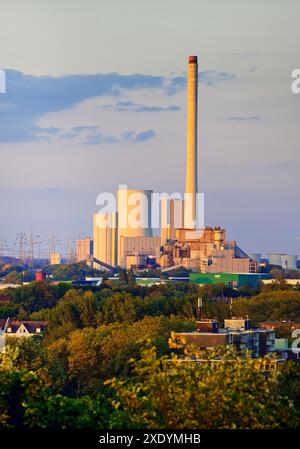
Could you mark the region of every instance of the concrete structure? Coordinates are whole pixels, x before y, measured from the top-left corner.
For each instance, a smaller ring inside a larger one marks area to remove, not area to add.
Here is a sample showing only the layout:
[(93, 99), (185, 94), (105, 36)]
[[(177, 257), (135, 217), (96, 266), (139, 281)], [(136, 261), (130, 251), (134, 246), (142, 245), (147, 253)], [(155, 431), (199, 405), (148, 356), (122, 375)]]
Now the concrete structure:
[(297, 255), (288, 255), (280, 253), (270, 253), (272, 254), (268, 254), (268, 261), (269, 265), (276, 265), (284, 269), (291, 269), (296, 270), (297, 268), (298, 263), (298, 259)]
[[(185, 200), (162, 200), (161, 205), (164, 220), (161, 224), (161, 232), (159, 244), (154, 240), (149, 240), (153, 237), (151, 226), (151, 190), (128, 190), (126, 185), (117, 191), (117, 232), (113, 236), (110, 230), (98, 231), (94, 221), (94, 257), (111, 265), (118, 265), (125, 268), (139, 261), (139, 257), (154, 255), (163, 269), (178, 265), (195, 271), (215, 273), (221, 272), (234, 273), (248, 273), (257, 272), (258, 262), (250, 259), (247, 254), (238, 247), (235, 241), (226, 241), (225, 230), (219, 227), (199, 229), (200, 220), (197, 211), (198, 178), (197, 167), (197, 126), (198, 104), (198, 65), (197, 56), (190, 56), (188, 64), (187, 115), (186, 181)], [(150, 239), (140, 247), (139, 239)], [(162, 247), (160, 258), (157, 251), (160, 243)]]
[(54, 252), (50, 254), (50, 265), (57, 265), (61, 264), (61, 257), (60, 253)]
[[(225, 230), (219, 227), (213, 228), (207, 227), (199, 229), (200, 218), (197, 209), (198, 178), (197, 173), (197, 123), (198, 101), (198, 67), (197, 56), (189, 56), (188, 73), (187, 112), (187, 141), (186, 164), (186, 194), (184, 202), (184, 226), (177, 226), (181, 214), (178, 210), (179, 203), (172, 203), (173, 211), (170, 215), (169, 224), (162, 229), (161, 236), (162, 249), (160, 261), (161, 267), (165, 269), (175, 265), (181, 265), (194, 271), (218, 273), (218, 272), (241, 273), (257, 272), (258, 264), (256, 260), (251, 260), (247, 254), (238, 247), (235, 241), (226, 241)], [(177, 210), (175, 214), (175, 206), (177, 206)]]
[(273, 354), (275, 350), (275, 334), (273, 329), (251, 328), (251, 324), (249, 319), (237, 318), (233, 318), (229, 320), (225, 320), (225, 324), (224, 328), (220, 329), (219, 324), (216, 320), (208, 319), (201, 319), (197, 321), (197, 332), (175, 333), (173, 334), (183, 346), (192, 345), (200, 349), (210, 350), (221, 346), (228, 348), (233, 346), (239, 351), (246, 350), (250, 351), (253, 358), (261, 357), (269, 354)]
[(118, 229), (118, 253), (117, 264), (121, 266), (125, 266), (125, 261), (121, 259), (121, 241), (122, 237), (152, 237), (151, 218), (151, 202), (152, 190), (130, 189), (119, 189), (117, 193)]
[(134, 268), (147, 265), (146, 264), (146, 257), (148, 256), (138, 255), (127, 255), (125, 261), (125, 267), (127, 270), (131, 268)]
[(281, 267), (281, 256), (284, 254), (278, 253), (271, 253), (269, 254), (268, 255), (268, 261), (270, 265), (277, 265)]
[(169, 238), (170, 231), (169, 218), (169, 201), (167, 197), (165, 197), (161, 199), (160, 206), (160, 214), (161, 220), (160, 224), (161, 230), (161, 245), (165, 245), (167, 242)]
[(266, 282), (271, 281), (271, 277), (269, 274), (261, 273), (257, 273), (253, 274), (249, 273), (190, 273), (190, 282), (195, 283), (200, 285), (213, 284), (217, 284), (221, 283), (229, 286), (238, 288), (244, 286), (248, 286), (255, 287), (261, 282)]
[(119, 265), (123, 268), (130, 268), (132, 262), (135, 266), (137, 261), (142, 259), (137, 259), (133, 260), (132, 257), (138, 258), (139, 257), (143, 257), (145, 260), (145, 257), (150, 255), (155, 257), (157, 261), (160, 256), (160, 237), (158, 236), (149, 237), (145, 236), (130, 237), (126, 237), (122, 235), (119, 239), (119, 257), (120, 255)]
[(184, 202), (182, 199), (170, 198), (172, 199), (164, 198), (161, 201), (161, 246), (165, 245), (170, 240), (176, 240), (176, 229), (182, 229), (184, 225)]
[(197, 165), (197, 126), (198, 80), (198, 67), (197, 56), (189, 56), (188, 71), (187, 102), (187, 143), (186, 166), (186, 194), (188, 194), (187, 200), (185, 201), (184, 218), (184, 228), (196, 228), (196, 195), (198, 190)]
[(87, 237), (83, 239), (78, 239), (76, 242), (76, 260), (77, 264), (79, 262), (88, 260), (93, 254), (93, 239), (89, 237)]
[[(100, 214), (98, 213), (94, 214), (93, 229), (93, 256), (97, 259), (107, 264), (114, 266), (117, 262), (117, 213), (115, 212), (110, 214), (106, 213)], [(95, 269), (103, 269), (95, 261), (93, 265)]]
[(162, 256), (159, 263), (165, 268), (174, 265), (182, 265), (187, 268), (195, 271), (216, 273), (220, 272), (237, 273), (257, 272), (257, 263), (249, 259), (248, 255), (237, 246), (236, 242), (232, 241), (226, 241), (225, 230), (220, 228), (213, 228), (207, 227), (202, 230), (198, 230), (176, 229), (176, 241), (170, 242), (163, 246), (162, 251)]
[[(258, 267), (256, 262), (250, 260), (246, 253), (243, 252), (236, 244), (236, 242), (225, 242), (220, 249), (213, 249), (207, 259), (202, 262), (202, 271), (215, 273), (218, 272), (222, 272), (233, 273), (237, 272), (244, 273), (255, 273)], [(207, 261), (207, 266), (205, 267), (204, 265)]]
[(290, 269), (297, 270), (297, 262), (298, 258), (297, 255), (282, 255), (281, 258), (281, 267), (284, 269)]

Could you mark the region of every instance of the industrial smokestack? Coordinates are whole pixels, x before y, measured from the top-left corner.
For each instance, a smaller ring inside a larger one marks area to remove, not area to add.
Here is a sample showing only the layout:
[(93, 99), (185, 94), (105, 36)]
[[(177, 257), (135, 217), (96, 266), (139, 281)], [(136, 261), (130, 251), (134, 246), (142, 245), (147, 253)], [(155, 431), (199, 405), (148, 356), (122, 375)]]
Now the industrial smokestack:
[(198, 67), (197, 56), (189, 56), (188, 71), (188, 87), (187, 110), (187, 144), (186, 167), (186, 196), (184, 218), (184, 227), (190, 229), (196, 227), (196, 196), (198, 188), (197, 183), (197, 113), (198, 91)]

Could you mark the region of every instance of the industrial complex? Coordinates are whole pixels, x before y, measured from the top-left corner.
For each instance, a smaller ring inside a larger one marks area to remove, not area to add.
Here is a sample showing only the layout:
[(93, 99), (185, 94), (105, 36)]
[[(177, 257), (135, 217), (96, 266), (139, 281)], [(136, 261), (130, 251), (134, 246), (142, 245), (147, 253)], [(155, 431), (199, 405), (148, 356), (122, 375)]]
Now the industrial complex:
[[(92, 262), (95, 268), (111, 267), (118, 266), (126, 269), (145, 267), (150, 260), (163, 271), (183, 267), (192, 271), (191, 281), (199, 283), (209, 283), (222, 282), (237, 285), (248, 284), (252, 285), (269, 275), (258, 274), (261, 258), (260, 254), (248, 255), (233, 241), (227, 240), (225, 228), (217, 227), (198, 226), (205, 221), (201, 215), (203, 211), (198, 205), (197, 139), (198, 113), (198, 63), (197, 56), (190, 56), (188, 62), (187, 117), (186, 180), (186, 191), (183, 199), (168, 197), (160, 197), (160, 236), (154, 234), (151, 223), (153, 191), (148, 190), (120, 188), (117, 193), (116, 209), (112, 212), (96, 213), (93, 220), (93, 251), (90, 238), (77, 241), (77, 261), (86, 260)], [(275, 259), (275, 255), (270, 255), (271, 262), (287, 268), (297, 268), (297, 257), (280, 255)], [(136, 210), (139, 205), (139, 225), (133, 226), (129, 222)]]
[[(197, 56), (188, 56), (187, 97), (187, 128), (185, 194), (158, 194), (141, 186), (134, 189), (121, 184), (116, 193), (112, 206), (101, 209), (93, 215), (93, 235), (82, 238), (76, 238), (76, 258), (74, 252), (74, 243), (67, 241), (65, 253), (61, 253), (57, 246), (56, 236), (52, 235), (46, 245), (51, 249), (43, 259), (40, 253), (40, 240), (33, 237), (32, 231), (27, 241), (25, 234), (21, 232), (15, 245), (19, 248), (19, 255), (15, 259), (15, 264), (40, 268), (49, 265), (68, 264), (85, 261), (92, 268), (114, 275), (118, 269), (146, 270), (153, 268), (162, 273), (162, 282), (166, 281), (166, 272), (176, 280), (176, 270), (188, 270), (190, 274), (184, 273), (185, 279), (198, 284), (222, 283), (233, 286), (256, 285), (260, 282), (270, 282), (269, 268), (263, 270), (267, 265), (285, 270), (296, 270), (300, 268), (297, 255), (290, 255), (279, 253), (271, 253), (264, 259), (260, 253), (247, 254), (234, 240), (229, 240), (223, 227), (206, 225), (204, 218), (204, 204), (203, 195), (198, 190), (198, 60)], [(12, 257), (2, 257), (4, 245), (3, 240), (0, 244), (0, 256), (4, 263), (11, 263)], [(34, 264), (34, 244), (38, 245), (39, 264)], [(25, 245), (29, 246), (29, 254), (26, 258)], [(295, 275), (295, 284), (297, 284), (298, 275)], [(151, 284), (155, 280), (152, 273)], [(157, 271), (154, 276), (160, 276)]]

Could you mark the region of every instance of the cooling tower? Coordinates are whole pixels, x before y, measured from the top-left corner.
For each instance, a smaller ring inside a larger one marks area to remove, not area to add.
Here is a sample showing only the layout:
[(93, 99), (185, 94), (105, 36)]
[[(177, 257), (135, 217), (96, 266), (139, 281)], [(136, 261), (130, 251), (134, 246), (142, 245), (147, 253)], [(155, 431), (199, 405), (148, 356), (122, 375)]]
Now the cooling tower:
[(198, 69), (197, 56), (189, 56), (188, 71), (187, 107), (187, 142), (186, 165), (186, 195), (184, 215), (184, 227), (190, 229), (196, 227), (196, 196), (198, 188), (197, 183), (197, 113), (198, 91)]

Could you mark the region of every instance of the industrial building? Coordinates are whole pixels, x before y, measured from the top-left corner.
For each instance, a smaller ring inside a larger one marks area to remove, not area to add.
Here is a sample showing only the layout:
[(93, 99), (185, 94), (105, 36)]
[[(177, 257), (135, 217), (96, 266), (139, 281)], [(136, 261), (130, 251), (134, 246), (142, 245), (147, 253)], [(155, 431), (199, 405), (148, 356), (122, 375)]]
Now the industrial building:
[(261, 253), (248, 253), (248, 257), (252, 260), (256, 262), (259, 266), (262, 260), (262, 258)]
[(190, 273), (190, 282), (195, 283), (199, 285), (216, 284), (222, 284), (238, 288), (245, 286), (257, 287), (260, 282), (268, 281), (269, 279), (271, 283), (271, 275), (263, 273)]
[[(163, 270), (179, 265), (199, 273), (257, 273), (259, 264), (258, 257), (251, 258), (238, 246), (236, 242), (227, 240), (225, 230), (219, 227), (205, 227), (199, 224), (204, 222), (204, 213), (199, 205), (197, 155), (198, 99), (198, 61), (197, 56), (189, 56), (188, 63), (187, 108), (186, 182), (186, 189), (184, 198), (162, 198), (160, 203), (161, 215), (160, 225), (161, 231), (160, 238), (153, 236), (151, 217), (152, 209), (152, 190), (145, 190), (139, 189), (129, 190), (124, 186), (117, 191), (116, 211), (109, 214), (94, 214), (94, 267), (99, 268), (99, 261), (112, 267), (117, 265), (126, 268), (143, 265), (148, 255), (152, 256)], [(103, 222), (108, 224), (103, 226)]]
[(160, 254), (160, 236), (154, 236), (150, 237), (144, 236), (126, 237), (122, 235), (119, 240), (120, 266), (127, 269), (133, 266), (146, 265), (145, 260), (149, 255), (153, 256), (155, 260), (159, 260)]
[(100, 261), (112, 267), (117, 266), (128, 269), (132, 266), (137, 266), (144, 265), (147, 257), (151, 256), (158, 260), (160, 256), (160, 236), (153, 236), (151, 225), (151, 208), (152, 190), (130, 189), (125, 188), (117, 190), (117, 209), (114, 213), (94, 214), (94, 220), (93, 231), (94, 241), (93, 262), (95, 268), (101, 268), (98, 262)]
[(78, 239), (76, 242), (76, 262), (86, 261), (89, 257), (93, 255), (93, 239), (89, 237), (87, 237), (83, 239)]
[[(100, 214), (98, 213), (94, 214), (93, 227), (93, 258), (94, 258), (107, 264), (113, 266), (117, 265), (117, 238), (118, 234), (117, 225), (117, 212), (113, 213), (106, 213)], [(98, 263), (94, 261), (94, 269), (101, 269), (101, 267)]]
[[(118, 255), (117, 264), (123, 268), (130, 268), (130, 257), (144, 257), (148, 255), (152, 255), (159, 254), (160, 238), (153, 238), (153, 232), (151, 226), (152, 196), (153, 190), (131, 189), (126, 189), (117, 190), (118, 235), (117, 239), (118, 243)], [(139, 260), (133, 260), (135, 266)]]
[(269, 265), (275, 265), (280, 267), (284, 269), (291, 269), (295, 270), (297, 269), (298, 259), (297, 255), (288, 255), (280, 253), (272, 253), (268, 254), (268, 261)]
[(57, 265), (61, 264), (61, 257), (60, 253), (54, 252), (50, 254), (50, 265)]
[(258, 266), (257, 262), (250, 259), (248, 255), (238, 247), (235, 241), (226, 241), (224, 229), (207, 227), (192, 234), (189, 230), (181, 229), (176, 230), (176, 240), (168, 241), (162, 248), (161, 267), (166, 268), (175, 265), (181, 265), (188, 269), (191, 269), (198, 272), (211, 273), (217, 273), (221, 272), (230, 273), (254, 273), (258, 271)]
[(161, 217), (161, 246), (165, 245), (168, 241), (172, 240), (176, 240), (176, 229), (182, 229), (184, 225), (184, 200), (176, 198), (161, 197), (161, 207), (160, 211)]
[[(198, 62), (196, 56), (190, 56), (188, 66), (187, 124), (186, 176), (186, 195), (183, 207), (184, 226), (179, 226), (182, 210), (182, 204), (170, 203), (170, 212), (169, 223), (165, 223), (161, 230), (161, 239), (162, 247), (160, 264), (163, 269), (177, 265), (181, 265), (196, 272), (211, 273), (223, 272), (228, 273), (254, 273), (258, 271), (258, 262), (252, 259), (238, 247), (235, 241), (226, 241), (226, 231), (218, 227), (213, 228), (209, 227), (199, 228), (200, 219), (199, 214), (204, 212), (199, 210), (198, 199), (197, 146), (197, 125), (198, 119), (197, 115), (198, 89)], [(164, 200), (163, 208), (164, 212), (168, 208)], [(176, 219), (174, 209), (175, 204), (177, 206)]]
[(253, 358), (262, 357), (268, 354), (273, 354), (275, 350), (275, 333), (273, 329), (252, 328), (250, 320), (242, 318), (233, 318), (224, 321), (224, 328), (219, 328), (219, 322), (213, 319), (201, 319), (197, 321), (197, 330), (194, 332), (178, 333), (174, 333), (174, 337), (184, 346), (191, 345), (201, 350), (211, 350), (218, 347), (222, 347), (227, 348), (234, 347), (237, 351), (248, 350)]

